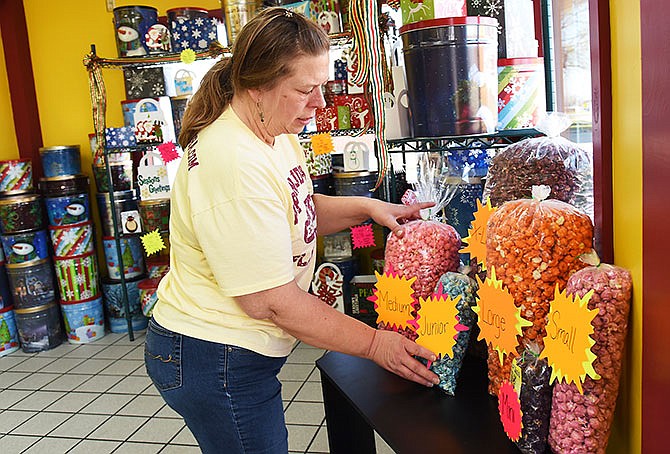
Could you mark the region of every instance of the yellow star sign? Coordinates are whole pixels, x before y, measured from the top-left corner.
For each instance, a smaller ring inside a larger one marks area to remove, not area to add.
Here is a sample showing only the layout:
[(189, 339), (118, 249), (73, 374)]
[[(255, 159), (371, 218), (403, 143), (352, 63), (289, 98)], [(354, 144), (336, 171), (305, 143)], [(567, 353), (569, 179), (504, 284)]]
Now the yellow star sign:
[(458, 333), (456, 326), (459, 322), (457, 317), (458, 311), (456, 306), (461, 297), (459, 294), (454, 301), (448, 294), (435, 294), (425, 299), (420, 297), (420, 309), (418, 310), (417, 325), (417, 344), (422, 345), (434, 353), (440, 358), (447, 356), (453, 359), (453, 348), (455, 344)]
[(162, 238), (158, 230), (156, 229), (140, 237), (147, 256), (151, 255), (160, 251), (166, 248)]
[(415, 306), (414, 292), (412, 285), (416, 279), (416, 276), (409, 279), (392, 272), (387, 272), (382, 275), (375, 271), (377, 282), (373, 295), (367, 299), (375, 303), (375, 309), (378, 315), (377, 323), (383, 322), (389, 326), (393, 326), (397, 329), (409, 327), (414, 328), (415, 317), (412, 313)]
[(598, 313), (599, 309), (588, 310), (588, 303), (594, 292), (592, 289), (582, 297), (575, 295), (569, 296), (564, 292), (560, 292), (557, 284), (554, 299), (550, 305), (550, 309), (548, 314), (547, 335), (544, 339), (544, 349), (539, 356), (546, 357), (552, 369), (551, 382), (565, 378), (566, 383), (573, 382), (583, 394), (582, 384), (587, 375), (596, 380), (601, 378), (592, 367), (597, 356), (590, 349), (596, 343), (591, 337), (594, 331), (592, 321)]
[(477, 209), (474, 214), (475, 218), (472, 222), (471, 226), (468, 230), (468, 236), (462, 239), (467, 245), (459, 252), (464, 253), (469, 253), (472, 258), (476, 258), (478, 262), (482, 263), (483, 270), (485, 269), (486, 253), (486, 240), (487, 224), (490, 217), (495, 212), (496, 208), (491, 205), (490, 199), (487, 199), (486, 204), (482, 204), (481, 200), (477, 199)]
[(478, 293), (478, 305), (471, 308), (478, 314), (478, 325), (480, 329), (479, 340), (483, 339), (494, 349), (498, 352), (501, 365), (505, 354), (516, 356), (517, 336), (522, 336), (522, 327), (532, 326), (532, 322), (526, 320), (521, 317), (520, 309), (516, 307), (514, 300), (507, 289), (503, 287), (503, 281), (496, 278), (495, 268), (491, 266), (490, 275), (484, 282), (480, 282)]

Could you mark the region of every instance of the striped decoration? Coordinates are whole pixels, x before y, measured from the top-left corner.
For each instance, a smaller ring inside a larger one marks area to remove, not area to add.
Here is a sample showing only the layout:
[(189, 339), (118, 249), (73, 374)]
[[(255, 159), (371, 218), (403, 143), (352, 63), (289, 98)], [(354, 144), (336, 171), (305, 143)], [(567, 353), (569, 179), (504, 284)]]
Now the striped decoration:
[[(384, 82), (384, 64), (382, 38), (379, 25), (379, 19), (376, 0), (352, 0), (350, 4), (350, 14), (353, 40), (352, 53), (357, 64), (352, 78), (352, 82), (365, 88), (366, 96), (373, 113), (373, 124), (378, 145), (380, 162), (378, 175), (375, 190), (381, 185), (387, 171), (389, 156), (385, 134), (385, 115), (383, 102)], [(366, 133), (367, 128), (362, 130), (360, 134)]]
[(98, 266), (94, 251), (90, 253), (70, 258), (56, 258), (54, 261), (56, 277), (62, 301), (76, 301), (88, 299), (98, 295), (100, 290), (98, 284)]
[(91, 221), (62, 226), (50, 226), (50, 233), (55, 257), (71, 257), (81, 255), (94, 250), (93, 237), (93, 227)]
[(545, 113), (545, 94), (544, 67), (540, 64), (536, 65), (505, 66), (498, 68), (498, 129), (512, 129), (531, 128), (538, 124), (539, 120)]

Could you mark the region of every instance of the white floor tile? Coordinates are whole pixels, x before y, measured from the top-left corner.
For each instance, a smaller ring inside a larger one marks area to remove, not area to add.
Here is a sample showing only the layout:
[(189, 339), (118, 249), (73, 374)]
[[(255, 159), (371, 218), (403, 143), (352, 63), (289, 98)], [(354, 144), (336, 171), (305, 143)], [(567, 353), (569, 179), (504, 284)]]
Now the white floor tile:
[(143, 362), (144, 360), (144, 345), (136, 347), (123, 357), (123, 359), (139, 360)]
[(118, 412), (119, 415), (138, 416), (152, 416), (160, 410), (165, 404), (164, 400), (159, 396), (150, 396), (138, 395)]
[(297, 394), (294, 399), (295, 401), (310, 402), (323, 402), (322, 388), (320, 383), (314, 382), (305, 382), (302, 386)]
[(91, 393), (69, 392), (46, 408), (46, 411), (73, 413), (79, 412), (82, 409), (91, 403), (101, 395), (98, 393)]
[(110, 415), (114, 414), (126, 405), (134, 396), (130, 395), (114, 394), (102, 394), (79, 412), (81, 413), (92, 414), (106, 414)]
[[(42, 368), (55, 361), (55, 358), (41, 357), (31, 357), (26, 359), (20, 358), (16, 359), (20, 359), (15, 366), (11, 368), (12, 371), (25, 372), (36, 372), (42, 369)], [(0, 358), (0, 367), (2, 367), (2, 363), (6, 360), (12, 360), (11, 355), (7, 357)]]
[(12, 385), (22, 380), (31, 374), (28, 372), (13, 372), (4, 372), (0, 373), (0, 390), (5, 389), (12, 388)]
[(146, 336), (144, 335), (147, 333), (143, 332), (135, 332), (134, 340), (132, 342), (129, 338), (127, 334), (124, 334), (114, 345), (127, 345), (136, 346), (143, 345)]
[(282, 401), (289, 401), (293, 399), (298, 391), (300, 387), (304, 383), (297, 381), (283, 381), (282, 384)]
[(65, 373), (69, 371), (84, 361), (84, 358), (70, 358), (62, 357), (52, 363), (41, 369), (42, 372)]
[(68, 372), (75, 374), (96, 374), (106, 368), (114, 362), (113, 360), (105, 359), (101, 359), (89, 358)]
[(320, 358), (324, 354), (325, 350), (313, 348), (297, 348), (290, 354), (287, 360), (287, 363), (292, 364), (303, 364), (314, 365), (316, 360)]
[(110, 454), (122, 443), (117, 441), (92, 440), (83, 440), (71, 450), (67, 454)]
[(376, 450), (378, 454), (395, 454), (395, 451), (391, 448), (388, 445), (381, 437), (380, 435), (375, 432), (375, 438)]
[(41, 411), (62, 397), (66, 393), (57, 391), (36, 391), (11, 407), (15, 410), (26, 410)]
[(107, 368), (103, 369), (100, 373), (106, 375), (120, 375), (125, 376), (130, 374), (137, 369), (144, 366), (144, 362), (136, 360), (117, 360), (109, 365)]
[(147, 418), (139, 417), (116, 416), (112, 416), (87, 437), (91, 439), (99, 439), (123, 441), (130, 437), (137, 429), (147, 421)]
[[(36, 412), (28, 411), (23, 411), (7, 410), (0, 413), (0, 435), (10, 433), (13, 429), (17, 427), (27, 420), (35, 416)], [(1, 441), (0, 445), (2, 445)]]
[(24, 372), (29, 374), (28, 376), (15, 383), (11, 387), (11, 389), (18, 389), (35, 390), (39, 389), (60, 377), (61, 375), (56, 373), (28, 372)]
[(324, 425), (318, 429), (316, 436), (308, 448), (308, 452), (313, 453), (328, 453), (330, 452), (327, 433), (327, 429)]
[(132, 442), (126, 442), (121, 445), (117, 449), (113, 454), (153, 454), (161, 452), (165, 444), (155, 444)]
[(184, 426), (183, 428), (175, 438), (171, 440), (171, 444), (189, 445), (196, 446), (198, 444), (195, 438), (192, 433), (188, 427)]
[(107, 332), (105, 336), (95, 341), (94, 345), (103, 345), (105, 346), (113, 344), (122, 339), (126, 337), (128, 335), (121, 333), (113, 333)]
[(139, 394), (150, 385), (152, 384), (149, 378), (145, 377), (127, 376), (120, 381), (115, 385), (108, 390), (107, 393), (126, 394)]
[(306, 451), (318, 429), (318, 426), (311, 426), (287, 424), (289, 450), (294, 451)]
[(321, 383), (321, 376), (319, 370), (315, 367), (314, 369), (307, 379), (308, 382), (316, 382)]
[(193, 446), (175, 445), (170, 444), (165, 447), (159, 454), (200, 454), (201, 450), (197, 446)]
[(24, 390), (16, 390), (11, 389), (7, 390), (0, 391), (0, 410), (8, 409), (32, 393), (32, 391)]
[(66, 438), (54, 438), (48, 437), (40, 440), (22, 453), (29, 454), (61, 453), (66, 453), (71, 448), (78, 443), (78, 439)]
[(156, 387), (152, 385), (152, 386), (147, 387), (142, 393), (144, 395), (154, 395), (159, 396), (160, 394)]
[(49, 412), (40, 412), (14, 429), (11, 433), (17, 435), (46, 435), (62, 423), (71, 416), (70, 414)]
[(130, 352), (136, 347), (125, 345), (111, 345), (106, 348), (95, 355), (94, 358), (99, 359), (112, 359), (116, 360), (121, 358)]
[[(155, 417), (162, 418), (167, 418), (182, 419), (182, 417), (166, 404), (155, 416)], [(159, 397), (162, 399), (162, 397), (158, 396)]]
[(40, 357), (47, 357), (58, 358), (64, 356), (72, 351), (77, 348), (77, 345), (68, 343), (69, 342), (64, 342), (55, 348), (35, 354)]
[(302, 381), (306, 380), (316, 366), (311, 365), (297, 364), (285, 364), (278, 375), (278, 378), (282, 381)]
[[(91, 377), (87, 375), (83, 375), (67, 374), (68, 375), (63, 375), (47, 384), (41, 390), (62, 391), (72, 391)], [(64, 360), (67, 358), (63, 358), (60, 360)]]
[(95, 355), (106, 348), (106, 345), (101, 345), (97, 340), (95, 343), (82, 345), (67, 353), (64, 357), (71, 358), (89, 358)]
[(305, 402), (295, 402), (295, 401), (290, 404), (285, 413), (286, 424), (313, 425), (320, 426), (324, 419), (325, 415), (323, 404), (319, 403)]
[(120, 376), (100, 375), (96, 375), (91, 377), (86, 381), (74, 389), (77, 391), (96, 392), (106, 392), (110, 388), (120, 381), (123, 378)]
[(86, 437), (108, 419), (108, 416), (100, 415), (76, 414), (52, 431), (49, 436), (65, 437), (78, 438), (82, 439)]
[(3, 454), (18, 454), (22, 452), (27, 448), (36, 442), (40, 439), (39, 437), (27, 436), (8, 435), (3, 437), (0, 441), (2, 446), (2, 450)]
[(12, 369), (28, 359), (28, 357), (20, 356), (16, 356), (15, 354), (11, 354), (0, 358), (0, 371), (7, 371)]
[(184, 422), (176, 419), (162, 419), (154, 418), (148, 420), (141, 428), (130, 437), (129, 441), (142, 442), (167, 443), (176, 435), (179, 433), (184, 426)]

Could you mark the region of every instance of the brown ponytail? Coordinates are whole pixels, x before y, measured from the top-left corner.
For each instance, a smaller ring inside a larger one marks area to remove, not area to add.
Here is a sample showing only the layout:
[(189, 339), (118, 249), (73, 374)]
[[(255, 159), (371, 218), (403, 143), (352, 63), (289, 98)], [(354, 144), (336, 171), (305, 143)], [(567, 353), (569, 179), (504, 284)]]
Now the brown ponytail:
[(179, 141), (183, 149), (194, 139), (201, 130), (215, 121), (229, 105), (235, 93), (239, 90), (258, 88), (271, 88), (280, 80), (290, 74), (292, 62), (298, 57), (303, 55), (318, 56), (329, 51), (329, 38), (315, 23), (298, 14), (278, 7), (264, 9), (243, 27), (233, 47), (233, 57), (220, 60), (210, 69), (203, 79), (199, 89), (193, 96), (184, 115)]

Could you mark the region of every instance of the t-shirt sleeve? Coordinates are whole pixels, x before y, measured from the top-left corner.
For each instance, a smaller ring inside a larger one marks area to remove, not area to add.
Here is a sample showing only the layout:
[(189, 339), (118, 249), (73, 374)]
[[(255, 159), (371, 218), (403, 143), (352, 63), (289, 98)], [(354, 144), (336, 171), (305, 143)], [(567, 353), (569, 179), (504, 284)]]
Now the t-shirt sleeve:
[(214, 277), (223, 294), (230, 297), (244, 295), (281, 286), (293, 280), (293, 271), (290, 229), (285, 208), (279, 199), (265, 198), (236, 198), (221, 203), (205, 211), (195, 214), (192, 219), (195, 233)]

